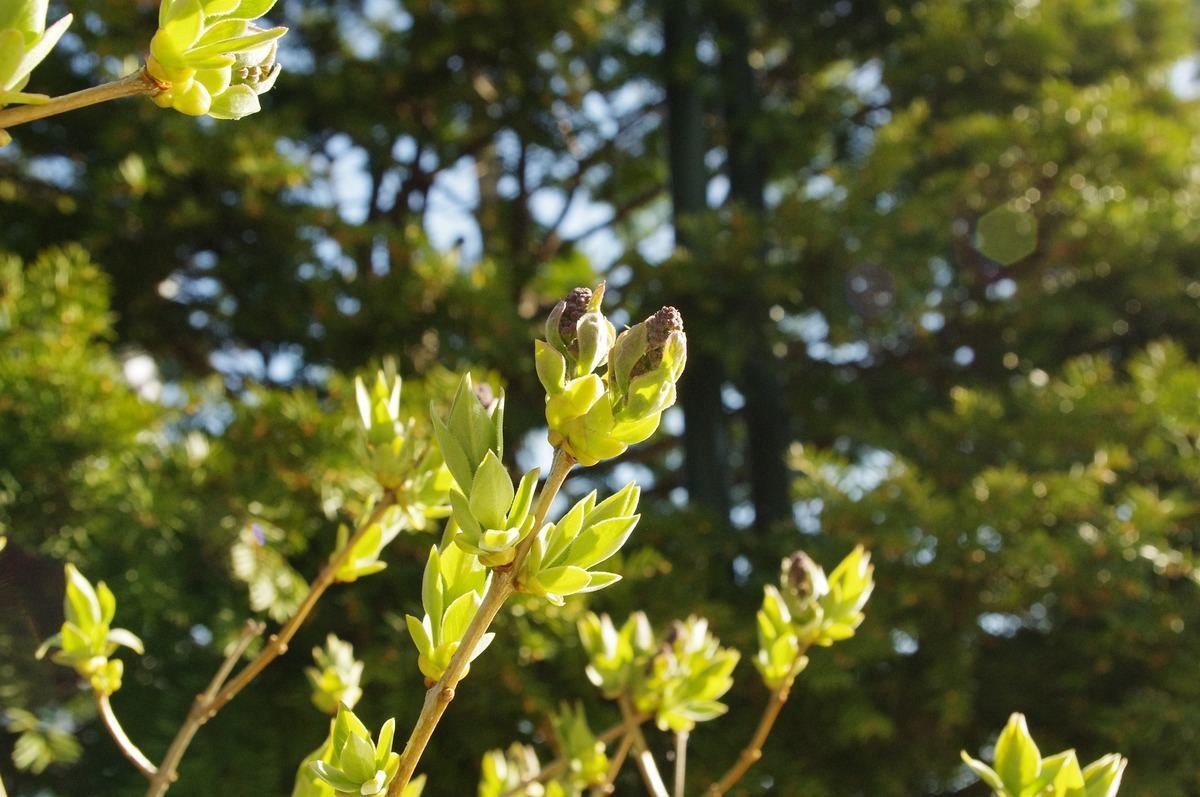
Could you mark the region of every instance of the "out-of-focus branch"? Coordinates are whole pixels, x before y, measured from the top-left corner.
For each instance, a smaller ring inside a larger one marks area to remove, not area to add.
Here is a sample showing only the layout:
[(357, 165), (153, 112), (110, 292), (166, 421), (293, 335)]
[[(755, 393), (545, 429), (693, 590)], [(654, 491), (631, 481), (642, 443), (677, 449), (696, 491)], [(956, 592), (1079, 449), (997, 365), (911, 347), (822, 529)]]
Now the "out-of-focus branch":
[[(95, 693), (95, 701), (101, 718), (107, 730), (124, 756), (147, 778), (153, 778), (157, 770), (155, 766), (135, 744), (129, 739), (114, 712), (108, 694)], [(0, 786), (0, 797), (3, 797), (3, 790)]]

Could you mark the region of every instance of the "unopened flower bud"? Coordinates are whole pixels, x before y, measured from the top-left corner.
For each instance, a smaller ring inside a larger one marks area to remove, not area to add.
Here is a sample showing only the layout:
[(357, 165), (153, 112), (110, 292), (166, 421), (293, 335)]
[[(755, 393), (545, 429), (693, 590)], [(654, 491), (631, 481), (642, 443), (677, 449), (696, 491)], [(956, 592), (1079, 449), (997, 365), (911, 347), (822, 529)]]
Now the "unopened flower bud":
[(563, 308), (558, 320), (558, 332), (565, 344), (569, 345), (576, 339), (576, 329), (578, 322), (587, 311), (593, 296), (591, 289), (584, 287), (576, 287), (566, 295), (562, 301)]
[(495, 393), (491, 385), (485, 382), (481, 382), (474, 386), (474, 395), (485, 409), (490, 410), (496, 401)]
[(672, 645), (687, 634), (687, 628), (682, 621), (674, 620), (664, 634), (664, 642), (669, 645)]
[(683, 331), (683, 320), (681, 314), (675, 307), (665, 306), (647, 319), (647, 346), (649, 351), (661, 350), (671, 332)]
[(824, 571), (804, 551), (796, 551), (783, 560), (781, 581), (784, 588), (790, 595), (801, 601), (822, 595), (829, 591)]
[(662, 308), (645, 320), (645, 348), (644, 353), (633, 367), (629, 377), (635, 378), (654, 369), (662, 363), (665, 348), (673, 333), (683, 333), (683, 323), (682, 316), (676, 308), (668, 306)]

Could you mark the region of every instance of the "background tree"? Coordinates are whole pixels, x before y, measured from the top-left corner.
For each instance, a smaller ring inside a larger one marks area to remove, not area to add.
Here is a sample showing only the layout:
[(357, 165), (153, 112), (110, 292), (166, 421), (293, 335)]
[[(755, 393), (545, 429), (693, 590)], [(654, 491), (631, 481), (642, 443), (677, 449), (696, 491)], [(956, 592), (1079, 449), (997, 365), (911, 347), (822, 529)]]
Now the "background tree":
[[(279, 54), (286, 70), (258, 116), (231, 126), (183, 119), (134, 100), (20, 128), (0, 155), (1, 247), (13, 253), (0, 306), (24, 308), (6, 330), (0, 394), (0, 517), (11, 543), (0, 556), (3, 603), (17, 607), (0, 638), (6, 704), (77, 729), (98, 793), (121, 793), (131, 777), (64, 684), (23, 658), (52, 629), (59, 561), (69, 553), (130, 592), (122, 604), (150, 648), (170, 661), (145, 660), (125, 677), (152, 691), (165, 672), (207, 674), (195, 654), (235, 632), (247, 598), (228, 561), (249, 516), (281, 530), (269, 547), (309, 573), (331, 524), (351, 440), (345, 377), (392, 354), (435, 395), (449, 367), (501, 368), (514, 379), (511, 407), (528, 407), (527, 336), (554, 297), (600, 270), (624, 305), (654, 310), (666, 295), (684, 295), (693, 357), (668, 434), (597, 480), (637, 467), (653, 478), (629, 583), (594, 604), (618, 616), (643, 606), (657, 622), (698, 601), (726, 643), (748, 649), (755, 629), (744, 624), (781, 555), (799, 543), (828, 559), (862, 538), (878, 562), (876, 613), (827, 667), (805, 676), (774, 745), (748, 785), (762, 794), (947, 794), (970, 788), (957, 750), (981, 748), (1012, 710), (1025, 710), (1050, 749), (1077, 742), (1089, 757), (1119, 748), (1132, 758), (1123, 794), (1168, 796), (1194, 793), (1194, 657), (1186, 630), (1197, 605), (1193, 564), (1197, 262), (1196, 108), (1168, 77), (1192, 46), (1195, 12), (1181, 0), (953, 3), (702, 1), (692, 3), (288, 2), (271, 14), (292, 29)], [(498, 689), (457, 702), (447, 721), (473, 729), (470, 746), (436, 740), (429, 752), (464, 779), (429, 786), (435, 794), (470, 791), (481, 751), (549, 731), (517, 720), (546, 709), (583, 668), (570, 608), (509, 619), (520, 635), (476, 664)], [(188, 756), (192, 783), (233, 774), (251, 790), (279, 791), (319, 738), (261, 740), (253, 768), (240, 751), (266, 706), (288, 727), (309, 723), (300, 656), (282, 664)], [(398, 713), (415, 712), (420, 686), (401, 676), (404, 602), (422, 561), (399, 556), (387, 574), (325, 607)], [(39, 69), (42, 90), (57, 94), (128, 71), (114, 56), (139, 49), (154, 4), (80, 3), (63, 46)], [(719, 736), (693, 735), (693, 766), (722, 766), (727, 738), (749, 733), (759, 692), (745, 687)], [(51, 767), (35, 781), (71, 794), (72, 768)], [(41, 256), (69, 230), (104, 274), (78, 250)], [(332, 626), (319, 615), (298, 650), (317, 645)], [(130, 724), (156, 729), (149, 706), (129, 705)], [(513, 433), (542, 421), (517, 412)], [(128, 386), (152, 362), (158, 378)]]

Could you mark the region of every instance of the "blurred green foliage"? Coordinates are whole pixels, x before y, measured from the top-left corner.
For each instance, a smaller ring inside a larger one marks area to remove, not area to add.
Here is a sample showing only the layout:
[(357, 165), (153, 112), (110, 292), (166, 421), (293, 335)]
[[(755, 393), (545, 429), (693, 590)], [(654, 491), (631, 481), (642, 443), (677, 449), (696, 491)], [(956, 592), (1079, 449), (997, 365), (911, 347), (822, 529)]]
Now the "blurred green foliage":
[[(80, 771), (95, 795), (132, 793), (139, 780), (102, 732), (69, 670), (35, 664), (31, 653), (60, 626), (63, 561), (116, 592), (122, 622), (146, 642), (146, 656), (129, 660), (115, 707), (138, 744), (156, 759), (249, 611), (282, 617), (367, 496), (352, 377), (397, 356), (406, 410), (419, 415), (433, 398), (444, 408), (464, 365), (505, 373), (510, 441), (544, 422), (529, 342), (542, 315), (569, 288), (595, 280), (588, 255), (601, 250), (612, 296), (635, 319), (677, 298), (685, 311), (690, 351), (724, 365), (717, 406), (731, 446), (731, 472), (732, 521), (685, 504), (677, 417), (632, 460), (598, 468), (568, 498), (640, 479), (639, 530), (611, 568), (625, 578), (590, 605), (621, 617), (642, 608), (657, 625), (694, 611), (741, 657), (720, 726), (692, 733), (692, 784), (720, 774), (750, 733), (766, 693), (751, 670), (757, 608), (782, 556), (799, 546), (830, 562), (860, 542), (872, 552), (877, 587), (866, 623), (802, 674), (746, 792), (817, 797), (982, 794), (957, 752), (986, 749), (1012, 710), (1026, 711), (1045, 748), (1128, 755), (1122, 796), (1185, 797), (1199, 792), (1197, 520), (1200, 467), (1200, 177), (1194, 166), (1200, 118), (1168, 75), (1191, 47), (1196, 14), (1183, 0), (812, 2), (703, 1), (698, 65), (709, 210), (688, 221), (689, 251), (662, 246), (667, 211), (660, 3), (286, 1), (271, 13), (291, 30), (278, 55), (286, 70), (259, 113), (234, 129), (128, 102), (17, 128), (0, 164), (0, 318), (0, 539), (0, 694), (9, 733), (0, 734), (0, 770), (12, 794), (78, 794)], [(500, 623), (429, 750), (431, 795), (471, 793), (483, 750), (549, 740), (558, 701), (582, 699), (596, 729), (617, 717), (582, 680), (588, 660), (573, 631), (585, 602), (545, 608), (525, 598)], [(311, 704), (304, 654), (287, 655), (197, 738), (173, 795), (206, 794), (211, 782), (236, 783), (230, 794), (282, 794), (328, 729)], [(420, 573), (439, 528), (394, 539), (382, 574), (333, 591), (294, 643), (304, 652), (335, 631), (364, 663), (365, 726), (415, 718), (422, 693), (404, 615), (421, 616)], [(155, 22), (153, 4), (71, 3), (72, 33), (38, 68), (39, 91), (62, 93), (121, 74)], [(759, 364), (776, 378), (794, 520), (752, 529), (748, 426), (757, 405), (745, 368)], [(749, 126), (769, 189), (761, 211), (722, 199), (732, 143), (722, 68), (742, 45), (759, 95)], [(448, 247), (435, 222), (461, 205), (461, 241)], [(748, 18), (746, 42), (731, 42), (726, 14)], [(499, 783), (528, 753), (490, 761)], [(591, 208), (582, 221), (559, 212), (567, 199)], [(585, 235), (593, 222), (607, 231), (601, 248)], [(263, 716), (289, 733), (262, 733)]]

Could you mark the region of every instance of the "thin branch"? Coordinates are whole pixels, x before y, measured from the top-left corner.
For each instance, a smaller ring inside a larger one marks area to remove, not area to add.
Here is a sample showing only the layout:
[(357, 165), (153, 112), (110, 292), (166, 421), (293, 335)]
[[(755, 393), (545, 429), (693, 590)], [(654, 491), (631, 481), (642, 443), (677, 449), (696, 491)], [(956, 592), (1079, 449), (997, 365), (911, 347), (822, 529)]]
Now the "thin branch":
[(762, 756), (762, 748), (789, 696), (796, 678), (806, 663), (805, 650), (801, 650), (788, 676), (780, 686), (774, 690), (751, 740), (741, 752), (737, 761), (719, 780), (711, 785), (705, 792), (706, 797), (722, 797)]
[(214, 716), (274, 660), (287, 651), (289, 643), (323, 594), (335, 581), (337, 572), (357, 543), (371, 526), (377, 523), (396, 500), (394, 493), (387, 491), (342, 547), (334, 553), (311, 585), (300, 606), (279, 632), (273, 635), (258, 656), (231, 680), (226, 681), (252, 639), (263, 632), (261, 623), (248, 623), (233, 651), (224, 661), (206, 690), (196, 698), (189, 713), (172, 742), (146, 793), (146, 797), (161, 797), (176, 779), (178, 765), (199, 728)]
[[(560, 757), (545, 766), (540, 768), (538, 773), (503, 793), (500, 797), (516, 797), (524, 792), (529, 786), (549, 780), (566, 771), (569, 766), (570, 759)], [(607, 744), (626, 734), (626, 723), (622, 722), (609, 728), (597, 737), (602, 742)], [(644, 722), (647, 716), (642, 716), (638, 718), (639, 723)]]
[(604, 221), (595, 224), (565, 241), (566, 244), (575, 245), (589, 237), (621, 222), (633, 212), (662, 194), (662, 189), (660, 185), (654, 185), (628, 199), (625, 203), (615, 207), (612, 215)]
[(154, 96), (164, 89), (143, 69), (114, 81), (50, 99), (45, 103), (14, 106), (0, 110), (0, 130), (100, 103), (133, 96)]
[(0, 778), (0, 797), (7, 797), (7, 793), (3, 783), (2, 778)]
[(675, 736), (675, 765), (673, 786), (674, 788), (673, 797), (684, 797), (687, 761), (687, 751), (689, 736), (689, 731), (678, 731)]
[(617, 749), (611, 761), (603, 782), (594, 786), (589, 797), (603, 797), (615, 791), (614, 781), (622, 768), (634, 741), (634, 737), (623, 724), (619, 726), (623, 734)]
[(207, 710), (218, 691), (225, 682), (251, 642), (263, 633), (265, 626), (262, 622), (251, 620), (246, 623), (242, 631), (205, 690), (197, 696), (187, 717), (167, 751), (162, 763), (152, 778), (147, 794), (159, 797), (167, 791), (177, 778), (176, 770), (187, 748), (199, 729), (212, 716)]
[(255, 620), (248, 620), (238, 638), (206, 689), (203, 695), (207, 701), (212, 701), (228, 679), (236, 665), (254, 639), (261, 635), (265, 630), (265, 623)]
[(636, 761), (644, 783), (649, 793), (654, 797), (668, 797), (668, 792), (660, 774), (655, 760), (647, 745), (636, 715), (628, 697), (623, 695), (617, 700), (626, 723), (626, 727), (633, 739), (632, 743)]
[[(147, 778), (153, 778), (157, 770), (155, 766), (135, 744), (129, 739), (114, 712), (108, 695), (97, 692), (94, 697), (102, 721), (124, 756)], [(2, 788), (0, 788), (0, 797), (2, 797)]]
[(455, 689), (466, 673), (471, 658), (488, 628), (507, 600), (516, 589), (516, 579), (525, 558), (543, 524), (552, 502), (574, 464), (574, 459), (561, 450), (557, 450), (545, 483), (539, 492), (533, 515), (532, 532), (518, 545), (513, 563), (504, 570), (493, 570), (493, 580), (455, 653), (441, 678), (427, 691), (421, 711), (402, 754), (398, 772), (389, 786), (388, 797), (400, 797), (413, 775), (424, 751), (438, 723), (455, 695)]

